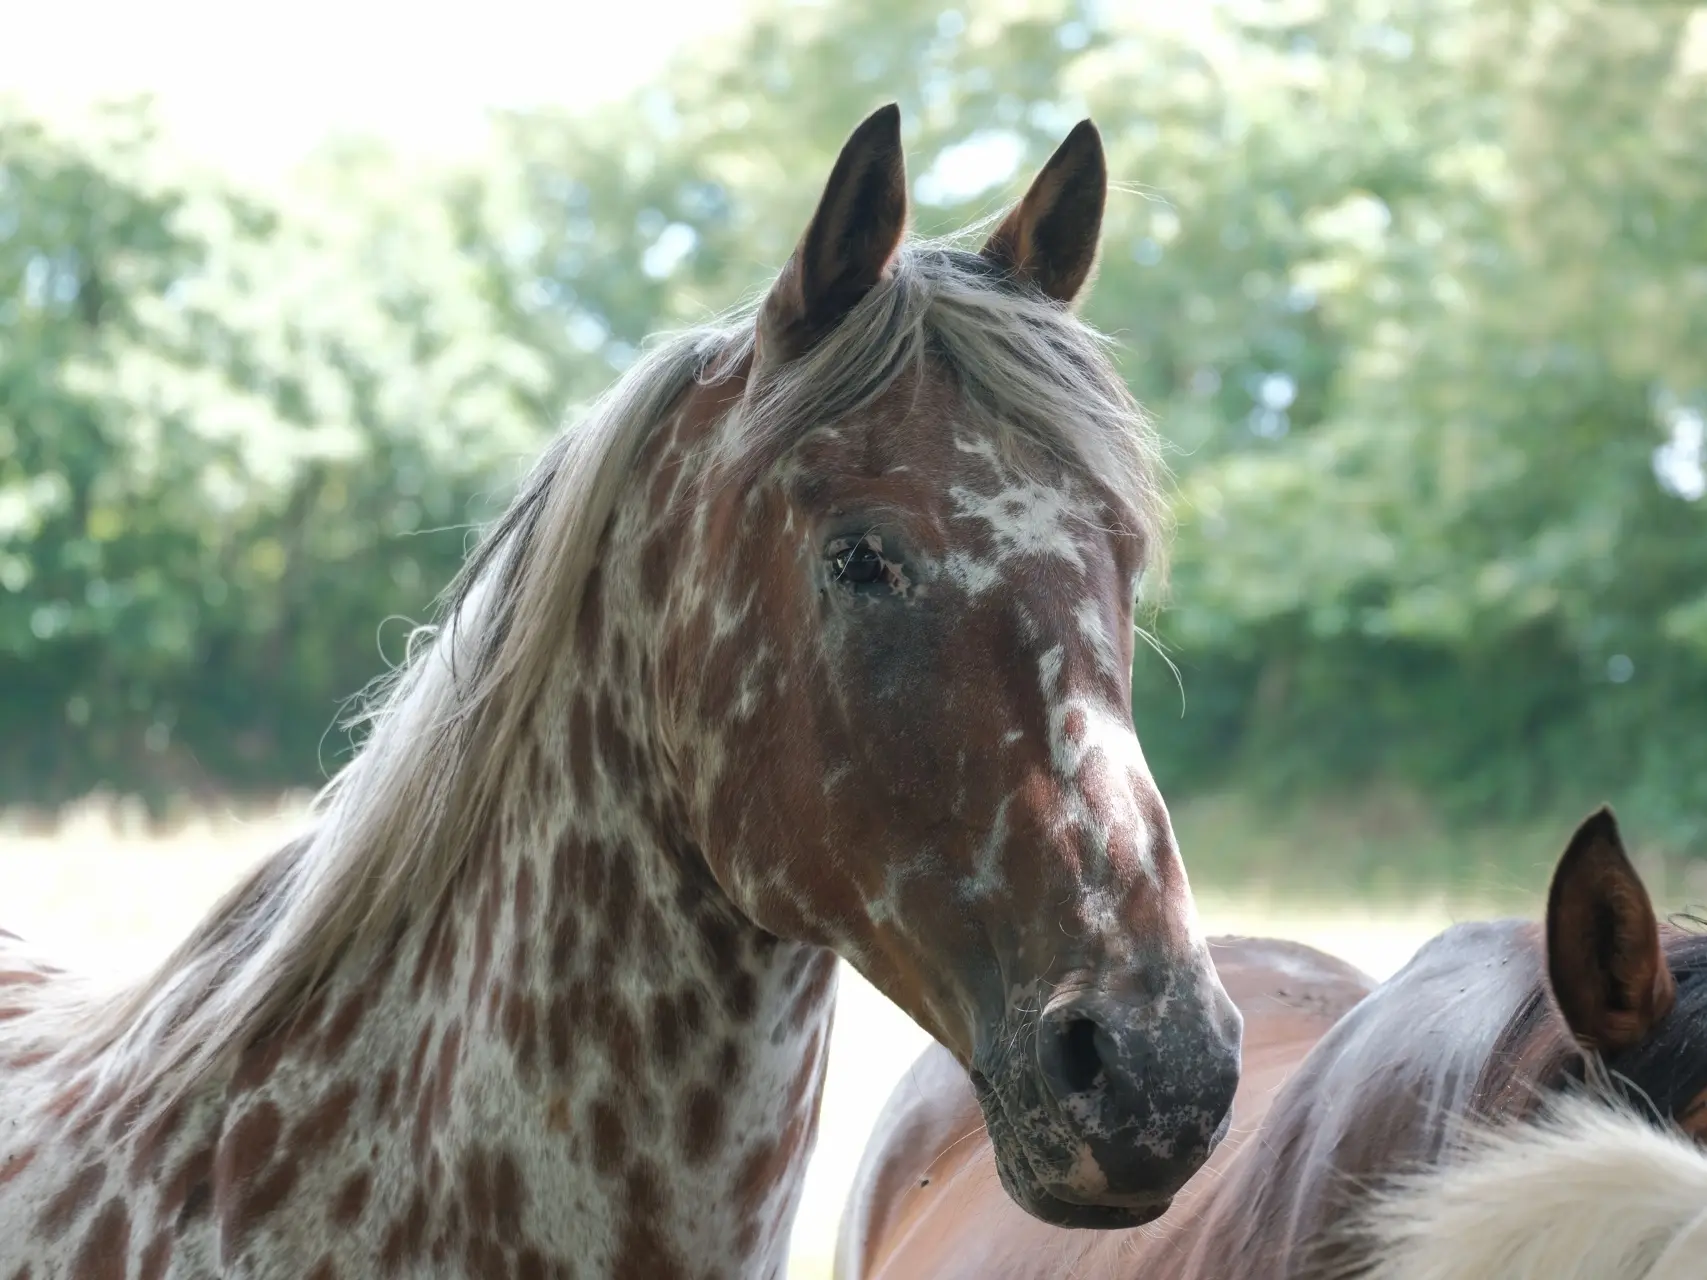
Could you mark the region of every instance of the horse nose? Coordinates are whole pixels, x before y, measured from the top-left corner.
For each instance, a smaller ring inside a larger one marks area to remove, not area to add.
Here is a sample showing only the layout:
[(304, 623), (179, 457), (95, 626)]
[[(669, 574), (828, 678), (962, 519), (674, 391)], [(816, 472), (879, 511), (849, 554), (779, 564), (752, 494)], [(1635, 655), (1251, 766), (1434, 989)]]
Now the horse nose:
[(1098, 1017), (1085, 1008), (1070, 1008), (1045, 1020), (1039, 1037), (1039, 1064), (1051, 1092), (1058, 1100), (1065, 1101), (1088, 1093), (1107, 1082), (1106, 1065), (1110, 1059), (1118, 1060), (1118, 1051), (1110, 1034)]
[(1242, 1018), (1217, 983), (1212, 990), (1132, 1004), (1101, 993), (1081, 993), (1053, 1003), (1042, 1017), (1037, 1042), (1038, 1067), (1047, 1091), (1093, 1160), (1084, 1169), (1086, 1185), (1061, 1188), (1082, 1195), (1177, 1189), (1203, 1164), (1225, 1133), (1239, 1079)]

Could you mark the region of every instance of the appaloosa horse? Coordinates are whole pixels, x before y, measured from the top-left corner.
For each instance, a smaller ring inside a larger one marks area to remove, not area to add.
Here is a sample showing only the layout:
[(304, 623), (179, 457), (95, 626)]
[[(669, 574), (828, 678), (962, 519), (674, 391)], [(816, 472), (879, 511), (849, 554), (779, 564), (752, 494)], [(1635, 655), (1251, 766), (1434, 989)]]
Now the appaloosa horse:
[(365, 747), (331, 787), (308, 833), (260, 865), (148, 979), (117, 997), (94, 996), (9, 945), (0, 980), (0, 1277), (46, 1277), (711, 1276), (778, 1275), (817, 1116), (838, 954), (845, 956), (976, 1074), (1009, 1189), (1046, 1219), (1135, 1223), (1157, 1215), (1220, 1139), (1237, 1082), (1240, 1020), (1210, 964), (1166, 812), (1135, 738), (1128, 709), (1134, 591), (1161, 533), (1155, 441), (1096, 337), (1070, 310), (1093, 268), (1107, 183), (1100, 139), (1088, 121), (1076, 128), (979, 253), (903, 242), (908, 199), (896, 109), (875, 112), (846, 143), (799, 246), (760, 306), (736, 322), (674, 339), (641, 361), (548, 453), (452, 590), (446, 615), (377, 707)]
[[(1298, 1280), (1362, 1275), (1387, 1244), (1405, 1243), (1408, 1260), (1426, 1259), (1443, 1243), (1413, 1228), (1441, 1203), (1439, 1185), (1383, 1202), (1382, 1180), (1449, 1159), (1459, 1138), (1479, 1124), (1531, 1120), (1574, 1082), (1596, 1086), (1603, 1101), (1636, 1098), (1693, 1138), (1707, 1134), (1707, 937), (1659, 924), (1609, 811), (1601, 810), (1581, 825), (1554, 872), (1544, 929), (1518, 921), (1456, 925), (1425, 945), (1405, 968), (1380, 987), (1332, 958), (1294, 944), (1257, 940), (1212, 940), (1224, 981), (1245, 1015), (1245, 1065), (1230, 1137), (1161, 1221), (1142, 1231), (1062, 1231), (1022, 1212), (995, 1189), (995, 1159), (972, 1091), (933, 1047), (897, 1087), (874, 1133), (843, 1218), (838, 1280), (998, 1280), (1070, 1276), (1077, 1280)], [(1460, 1271), (1394, 1271), (1391, 1280), (1466, 1274)]]

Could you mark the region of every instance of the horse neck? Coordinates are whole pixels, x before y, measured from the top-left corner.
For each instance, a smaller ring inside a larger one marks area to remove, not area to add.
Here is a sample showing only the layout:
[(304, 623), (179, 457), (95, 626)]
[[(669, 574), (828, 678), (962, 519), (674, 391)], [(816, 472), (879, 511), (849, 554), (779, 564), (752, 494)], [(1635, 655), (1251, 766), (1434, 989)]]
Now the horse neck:
[(835, 963), (830, 953), (769, 938), (742, 921), (690, 851), (667, 840), (638, 813), (588, 815), (573, 809), (551, 816), (522, 817), (414, 931), (414, 946), (401, 949), (394, 990), (411, 1011), (388, 1056), (411, 1117), (409, 1164), (432, 1175), (437, 1154), (466, 1168), (511, 1159), (520, 1196), (538, 1215), (540, 1230), (573, 1219), (562, 1246), (575, 1245), (582, 1274), (671, 1276), (691, 1263), (727, 1275), (765, 1274), (780, 1266), (815, 1128), (825, 1062)]
[[(328, 986), (321, 1009), (302, 1021), (312, 1054), (262, 1045), (252, 1054), (275, 1095), (314, 1096), (286, 1079), (342, 1074), (363, 1084), (394, 1138), (386, 1157), (399, 1205), (426, 1196), (424, 1223), (458, 1223), (454, 1201), (463, 1188), (500, 1186), (509, 1219), (505, 1241), (530, 1240), (574, 1263), (578, 1275), (766, 1274), (779, 1272), (817, 1119), (836, 967), (831, 952), (781, 941), (748, 923), (718, 886), (680, 819), (647, 691), (657, 658), (655, 629), (626, 622), (621, 605), (639, 592), (651, 482), (645, 465), (629, 481), (583, 604), (577, 640), (546, 684), (485, 838), (436, 902), (402, 925), (381, 965), (353, 956)], [(434, 1248), (430, 1228), (405, 1236), (419, 1251)]]

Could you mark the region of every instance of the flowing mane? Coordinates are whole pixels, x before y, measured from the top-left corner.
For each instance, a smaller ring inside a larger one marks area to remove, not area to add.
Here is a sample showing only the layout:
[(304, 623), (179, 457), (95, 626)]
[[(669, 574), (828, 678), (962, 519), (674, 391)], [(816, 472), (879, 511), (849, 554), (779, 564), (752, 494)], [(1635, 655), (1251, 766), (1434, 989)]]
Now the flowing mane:
[(1662, 943), (1676, 986), (1676, 1006), (1651, 1038), (1631, 1050), (1587, 1058), (1573, 1041), (1544, 986), (1536, 982), (1508, 1020), (1466, 1112), (1437, 1118), (1443, 1147), (1438, 1164), (1383, 1180), (1345, 1234), (1365, 1264), (1346, 1273), (1372, 1280), (1590, 1280), (1682, 1280), (1684, 1253), (1696, 1269), (1707, 1243), (1707, 1153), (1668, 1118), (1695, 1110), (1707, 1089), (1707, 1056), (1699, 1051), (1699, 1029), (1707, 1015), (1707, 935), (1674, 927), (1663, 930)]
[(1673, 1126), (1658, 1124), (1622, 1101), (1575, 1093), (1556, 1100), (1526, 1123), (1471, 1132), (1443, 1165), (1395, 1182), (1373, 1198), (1355, 1225), (1374, 1264), (1357, 1275), (1366, 1280), (1684, 1280), (1699, 1275), (1707, 1244), (1707, 1152)]
[(117, 995), (69, 997), (63, 984), (40, 987), (8, 1035), (90, 1059), (108, 1054), (101, 1074), (160, 1108), (179, 1098), (263, 1031), (293, 1018), (334, 959), (352, 949), (377, 946), (437, 898), (490, 835), (499, 783), (517, 759), (535, 696), (570, 641), (587, 583), (598, 573), (602, 532), (656, 425), (690, 388), (749, 372), (746, 387), (706, 460), (720, 482), (739, 483), (768, 469), (807, 431), (858, 411), (928, 361), (947, 372), (1013, 464), (1039, 453), (1098, 479), (1127, 502), (1124, 518), (1154, 566), (1165, 541), (1162, 467), (1156, 438), (1108, 356), (1107, 341), (1064, 306), (1010, 283), (983, 258), (939, 242), (903, 246), (886, 276), (810, 353), (772, 370), (755, 350), (756, 305), (669, 339), (645, 354), (547, 450), (441, 600), (438, 623), (416, 630), (405, 663), (374, 692), (359, 720), (370, 728), (357, 754), (317, 797), (309, 830), (256, 867), (149, 977)]

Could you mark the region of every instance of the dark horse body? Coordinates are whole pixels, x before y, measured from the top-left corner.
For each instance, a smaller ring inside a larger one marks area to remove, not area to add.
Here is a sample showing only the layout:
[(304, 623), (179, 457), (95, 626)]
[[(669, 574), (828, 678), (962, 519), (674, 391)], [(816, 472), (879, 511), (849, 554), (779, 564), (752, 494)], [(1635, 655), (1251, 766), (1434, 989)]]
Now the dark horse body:
[(1019, 1212), (998, 1190), (972, 1096), (933, 1048), (898, 1087), (870, 1145), (844, 1221), (838, 1269), (840, 1279), (1074, 1277), (1079, 1280), (1275, 1280), (1357, 1274), (1367, 1263), (1352, 1223), (1383, 1179), (1439, 1161), (1469, 1120), (1525, 1120), (1553, 1093), (1604, 1068), (1686, 1130), (1701, 1130), (1707, 1059), (1701, 1047), (1707, 1012), (1707, 938), (1660, 925), (1604, 811), (1583, 824), (1556, 873), (1545, 926), (1515, 920), (1455, 925), (1431, 941), (1393, 978), (1380, 986), (1330, 956), (1293, 944), (1245, 938), (1211, 941), (1221, 979), (1245, 1018), (1245, 1057), (1231, 1135), (1161, 1221), (1141, 1231), (1068, 1232)]

